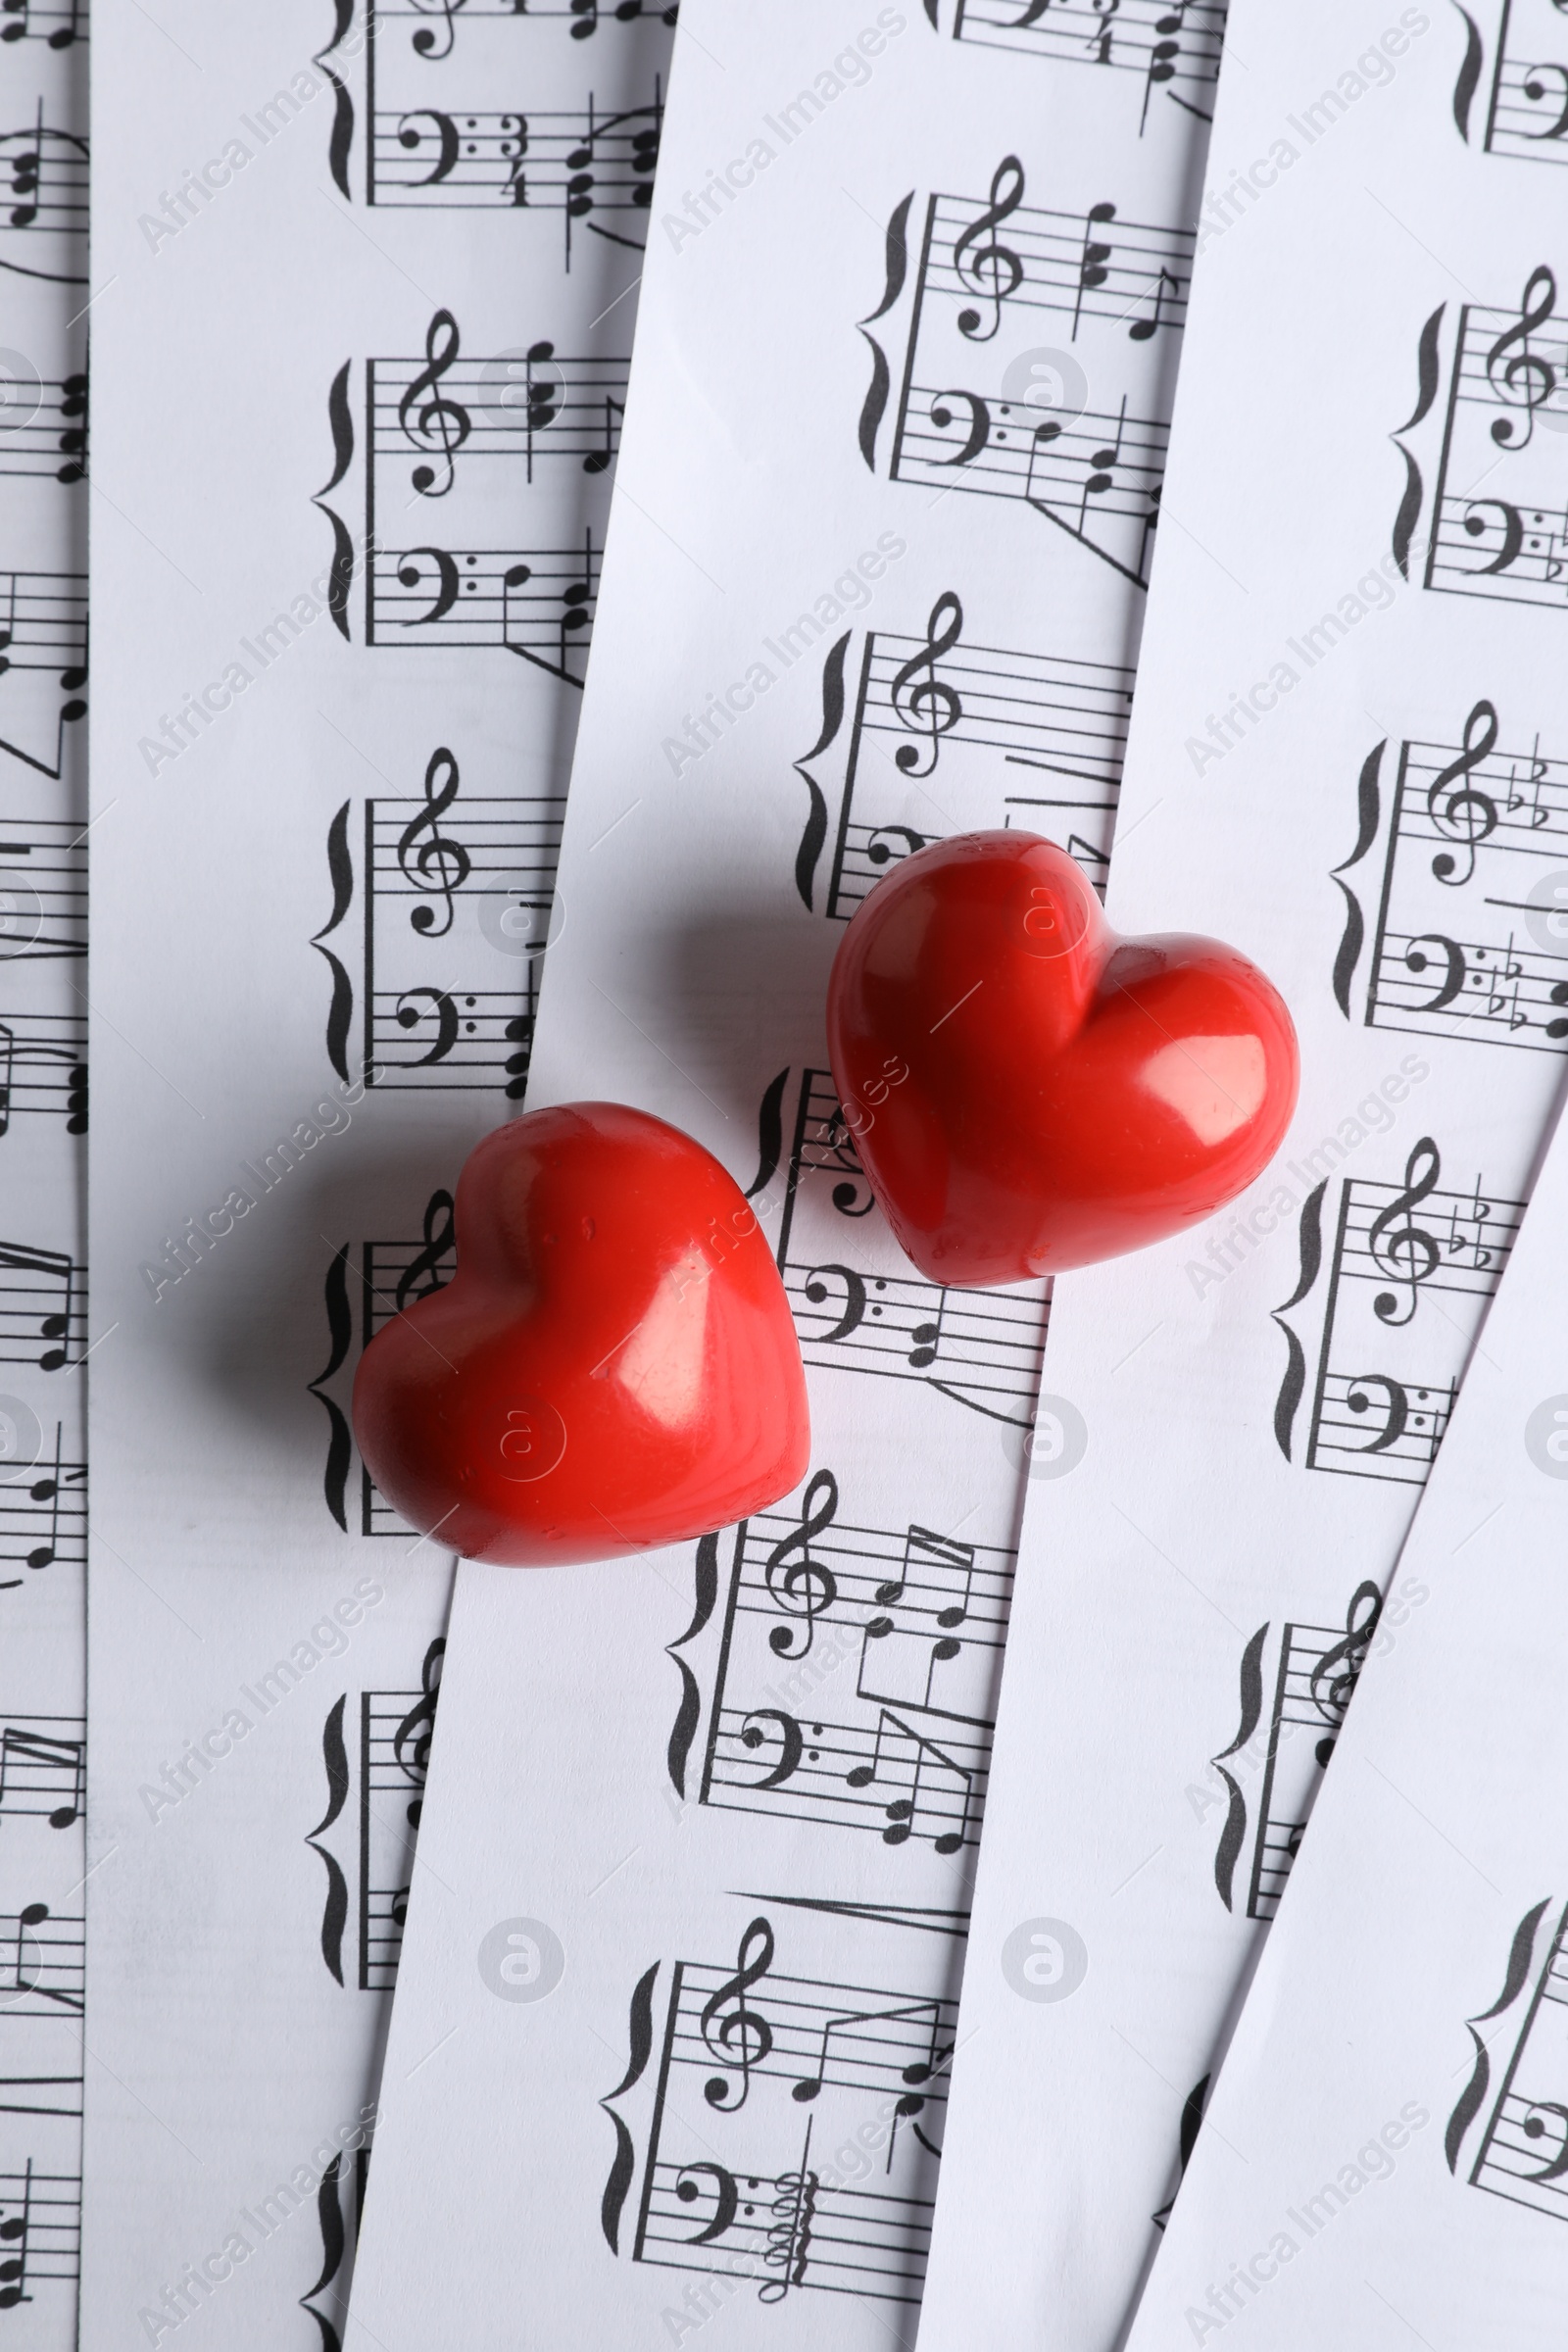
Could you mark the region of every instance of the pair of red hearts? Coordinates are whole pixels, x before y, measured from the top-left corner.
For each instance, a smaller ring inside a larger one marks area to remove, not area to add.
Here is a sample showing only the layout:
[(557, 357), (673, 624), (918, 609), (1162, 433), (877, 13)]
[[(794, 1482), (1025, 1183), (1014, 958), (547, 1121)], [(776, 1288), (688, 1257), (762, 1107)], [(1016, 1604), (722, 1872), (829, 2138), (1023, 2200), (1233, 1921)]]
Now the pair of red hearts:
[[(668, 1124), (623, 1105), (586, 1103), (531, 1112), (492, 1134), (468, 1157), (456, 1198), (460, 1266), (452, 1282), (388, 1323), (366, 1350), (355, 1386), (354, 1418), (363, 1455), (381, 1493), (416, 1527), (466, 1555), (508, 1564), (564, 1564), (681, 1542), (741, 1518), (786, 1494), (807, 1472), (810, 1430), (801, 1357), (781, 1280), (757, 1218), (717, 1159)], [(982, 1286), (1050, 1275), (1156, 1241), (1213, 1213), (1257, 1176), (1286, 1133), (1298, 1083), (1295, 1033), (1282, 999), (1252, 963), (1219, 943), (1184, 935), (1118, 940), (1075, 861), (1045, 840), (1005, 830), (939, 843), (897, 865), (855, 914), (834, 962), (827, 1008), (829, 1054), (841, 1102), (871, 1187), (905, 1251), (931, 1281)]]

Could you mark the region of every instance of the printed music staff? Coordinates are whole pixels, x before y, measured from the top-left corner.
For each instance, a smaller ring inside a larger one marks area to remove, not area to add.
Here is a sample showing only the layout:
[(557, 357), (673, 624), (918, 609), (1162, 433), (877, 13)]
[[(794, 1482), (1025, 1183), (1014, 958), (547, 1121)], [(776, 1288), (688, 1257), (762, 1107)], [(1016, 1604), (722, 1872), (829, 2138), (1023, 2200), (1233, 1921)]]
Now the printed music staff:
[[(923, 637), (868, 630), (858, 651), (847, 635), (828, 651), (823, 663), (823, 706), (841, 712), (838, 722), (796, 766), (810, 798), (795, 865), (797, 890), (808, 906), (845, 921), (893, 862), (947, 835), (952, 795), (960, 792), (975, 823), (1017, 824), (1067, 847), (1102, 885), (1131, 705), (1133, 672), (1125, 667), (970, 644), (962, 600), (950, 590), (934, 606)], [(845, 679), (856, 681), (849, 724), (843, 718)], [(829, 793), (839, 792), (836, 825), (830, 822)], [(842, 787), (826, 783), (842, 771)]]
[[(1422, 1485), (1442, 1443), (1473, 1338), (1518, 1233), (1525, 1204), (1486, 1194), (1478, 1180), (1466, 1192), (1442, 1187), (1443, 1157), (1433, 1138), (1425, 1137), (1408, 1153), (1402, 1185), (1357, 1178), (1340, 1181), (1336, 1202), (1326, 1176), (1300, 1211), (1300, 1261), (1311, 1277), (1273, 1318), (1287, 1341), (1289, 1359), (1275, 1407), (1275, 1438), (1285, 1455), (1312, 1469)], [(1298, 1435), (1296, 1425), (1306, 1384), (1306, 1352), (1288, 1315), (1314, 1310), (1320, 1296), (1325, 1303), (1306, 1431)]]
[[(354, 1060), (377, 1091), (439, 1089), (497, 1091), (514, 1102), (525, 1095), (540, 979), (552, 926), (555, 872), (565, 802), (560, 794), (500, 799), (463, 792), (457, 756), (443, 746), (427, 762), (425, 798), (385, 798), (340, 808), (329, 829), (328, 865), (334, 888), (334, 914), (313, 941), (333, 974), (327, 1020), (328, 1053), (344, 1077), (350, 1069), (349, 1034), (357, 1013), (360, 1047)], [(360, 954), (350, 955), (350, 932), (332, 939), (352, 913)]]
[[(61, 1562), (84, 1566), (86, 1554), (86, 1465), (64, 1459), (64, 1424), (56, 1423), (52, 1452), (14, 1469), (0, 1462), (0, 1568), (14, 1566), (36, 1572)], [(0, 1576), (0, 1592), (24, 1583), (25, 1577), (5, 1575)]]
[(1496, 156), (1545, 163), (1568, 163), (1568, 40), (1561, 12), (1551, 0), (1494, 0), (1467, 20), (1467, 42), (1454, 86), (1453, 115), (1463, 140)]
[(9, 403), (13, 416), (0, 415), (0, 475), (24, 475), (52, 478), (67, 486), (85, 479), (87, 443), (87, 377), (77, 373), (60, 381), (40, 382), (35, 390), (25, 381), (12, 385)]
[(36, 1900), (13, 1915), (0, 1915), (0, 2017), (81, 2014), (84, 2007), (85, 1959), (84, 1917), (53, 1914), (48, 1904)]
[[(88, 1116), (88, 1077), (85, 1057), (86, 1021), (77, 1014), (11, 1013), (0, 1017), (0, 1139), (10, 1133), (17, 1116), (49, 1115), (63, 1118), (67, 1135), (85, 1133)], [(4, 956), (7, 895), (4, 874), (0, 871), (0, 957)]]
[(72, 1829), (81, 1817), (84, 1800), (86, 1747), (84, 1724), (78, 1719), (42, 1716), (13, 1716), (0, 1724), (0, 1822), (37, 1818), (55, 1832)]
[(1544, 265), (1531, 272), (1516, 308), (1462, 305), (1450, 370), (1447, 428), (1436, 479), (1424, 583), (1429, 589), (1561, 609), (1568, 606), (1568, 317), (1562, 315), (1554, 272)]
[(405, 112), (377, 111), (370, 170), (369, 202), (380, 207), (493, 209), (560, 214), (564, 224), (566, 269), (570, 268), (573, 230), (583, 223), (590, 232), (641, 251), (647, 232), (637, 233), (637, 217), (649, 213), (662, 114), (662, 89), (656, 74), (650, 104), (606, 115), (598, 114), (591, 96), (584, 109), (520, 113), (449, 112), (417, 103)]
[(372, 0), (372, 36), (376, 24), (413, 24), (416, 27), (409, 36), (412, 54), (424, 64), (440, 63), (454, 53), (459, 22), (468, 27), (494, 19), (514, 23), (555, 23), (575, 42), (591, 40), (603, 27), (675, 26), (679, 7), (671, 0), (405, 0), (401, 6), (390, 0)]
[[(1381, 1617), (1382, 1601), (1377, 1584), (1366, 1582), (1352, 1594), (1343, 1626), (1325, 1627), (1287, 1621), (1277, 1630), (1267, 1621), (1250, 1638), (1240, 1664), (1241, 1713), (1238, 1735), (1210, 1763), (1226, 1789), (1229, 1802), (1213, 1864), (1217, 1890), (1226, 1908), (1250, 1919), (1273, 1919), (1335, 1742)], [(1264, 1693), (1273, 1689), (1266, 1727), (1263, 1722)], [(1261, 1743), (1261, 1782), (1256, 1778)]]
[(63, 51), (87, 38), (85, 0), (0, 0), (0, 43), (11, 44), (26, 39), (42, 40), (51, 50)]
[[(987, 202), (936, 194), (929, 199), (887, 463), (888, 478), (1022, 501), (1139, 586), (1146, 586), (1165, 463), (1172, 373), (1166, 356), (1183, 329), (1194, 247), (1193, 233), (1125, 220), (1109, 199), (1077, 216), (1027, 206), (1023, 166), (1009, 155), (995, 170)], [(873, 355), (873, 375), (859, 417), (860, 453), (876, 470), (894, 366), (873, 326), (902, 306), (908, 268), (892, 241), (884, 302), (858, 327)], [(1047, 400), (1038, 372), (1044, 355), (1054, 368)], [(1047, 333), (1067, 348), (1042, 355), (1038, 339)]]
[[(1348, 1018), (1363, 983), (1366, 1025), (1458, 1039), (1475, 1044), (1562, 1052), (1568, 1039), (1568, 899), (1559, 898), (1556, 879), (1568, 865), (1568, 762), (1544, 755), (1538, 736), (1527, 750), (1501, 748), (1501, 722), (1493, 702), (1483, 699), (1470, 708), (1459, 744), (1412, 742), (1377, 746), (1364, 764), (1357, 791), (1364, 818), (1357, 848), (1334, 871), (1348, 913), (1334, 977), (1336, 993)], [(1363, 970), (1369, 899), (1378, 910)]]
[(66, 284), (84, 284), (88, 203), (88, 148), (85, 140), (49, 122), (40, 97), (30, 122), (16, 128), (0, 130), (0, 268), (30, 277)]
[(78, 1269), (70, 1254), (24, 1245), (0, 1242), (0, 1362), (34, 1365), (46, 1372), (58, 1371), (79, 1358), (85, 1336), (85, 1269)]
[(829, 1072), (801, 1073), (777, 1254), (807, 1365), (892, 1379), (919, 1379), (961, 1407), (1027, 1427), (1039, 1386), (1048, 1309), (1044, 1285), (978, 1291), (945, 1288), (893, 1268), (901, 1263), (879, 1222), (871, 1200)]
[(406, 1919), (414, 1850), (439, 1693), (440, 1665), (445, 1643), (432, 1642), (425, 1661), (420, 1690), (362, 1692), (360, 1706), (360, 1769), (363, 1793), (359, 1881), (359, 1984), (362, 1990), (390, 1990), (394, 1984)]
[(798, 1506), (757, 1515), (739, 1530), (728, 1589), (726, 1639), (711, 1688), (699, 1801), (708, 1805), (874, 1833), (888, 1845), (948, 1857), (978, 1838), (1014, 1555), (912, 1524), (901, 1531), (857, 1525), (842, 1517), (838, 1481), (824, 1468), (812, 1476)]
[[(731, 1965), (682, 1961), (672, 1968), (657, 2064), (660, 2091), (647, 2136), (632, 2260), (702, 2272), (743, 2265), (763, 2306), (780, 2302), (793, 2290), (853, 2292), (917, 2304), (939, 2162), (956, 2005), (946, 1997), (893, 1992), (789, 1975), (776, 1967), (778, 1940), (770, 1918), (759, 1914), (743, 1931)], [(860, 2180), (847, 2187), (825, 2154), (873, 2114), (882, 2120)], [(632, 2183), (617, 2170), (605, 2196), (606, 2225), (617, 2224)], [(683, 2120), (694, 2092), (706, 2119), (700, 2146)], [(625, 2132), (612, 2102), (631, 2086), (629, 2081), (600, 2103)]]
[(1141, 75), (1143, 86), (1140, 136), (1149, 124), (1151, 101), (1160, 94), (1201, 120), (1209, 120), (1223, 47), (1226, 0), (1121, 0), (1115, 10), (1083, 5), (1081, 0), (956, 0), (953, 29), (956, 39), (1059, 62), (1106, 67)]
[(32, 2288), (46, 2281), (75, 2282), (79, 2270), (81, 2196), (80, 2174), (57, 2175), (41, 2172), (28, 2157), (22, 2172), (0, 2174), (0, 2311), (33, 2300)]

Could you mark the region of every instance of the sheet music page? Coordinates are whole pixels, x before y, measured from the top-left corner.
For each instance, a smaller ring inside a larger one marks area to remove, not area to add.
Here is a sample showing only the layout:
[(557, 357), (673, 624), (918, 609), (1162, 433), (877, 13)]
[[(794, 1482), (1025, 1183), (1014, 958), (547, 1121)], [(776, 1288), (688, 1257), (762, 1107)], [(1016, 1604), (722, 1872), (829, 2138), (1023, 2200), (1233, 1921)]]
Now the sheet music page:
[(1554, 2341), (1568, 2282), (1568, 2112), (1561, 2009), (1568, 1992), (1568, 1843), (1560, 1675), (1568, 1397), (1561, 1392), (1568, 1154), (1559, 1139), (1549, 1156), (1397, 1573), (1421, 1606), (1367, 1670), (1278, 1927), (1268, 1942), (1130, 2339), (1132, 2349), (1262, 2341), (1285, 2352), (1346, 2340), (1545, 2345)]
[(0, 17), (0, 2326), (22, 2352), (66, 2352), (75, 2341), (80, 2198), (85, 1818), (83, 1805), (87, 1410), (79, 1362), (85, 1314), (85, 1170), (87, 1108), (85, 684), (87, 485), (87, 19), (75, 0), (34, 0)]
[(1568, 671), (1567, 246), (1562, 235), (1564, 24), (1555, 12), (1241, 4), (1231, 14), (1167, 496), (1107, 905), (1120, 930), (1188, 926), (1235, 941), (1281, 985), (1300, 1031), (1299, 1111), (1275, 1165), (1208, 1229), (1058, 1285), (1044, 1379), (1065, 1428), (1087, 1430), (1081, 1462), (1037, 1446), (965, 1982), (948, 2155), (920, 2352), (1036, 2341), (1044, 2319), (1082, 2352), (1116, 2342), (1170, 2208), (1236, 2006), (1290, 1872), (1362, 1661), (1424, 1616), (1424, 1581), (1392, 1573), (1522, 1212), (1568, 1038)]
[(856, 2348), (913, 2336), (935, 2193), (957, 1992), (1047, 1319), (1044, 1287), (948, 1292), (915, 1277), (868, 1196), (855, 1144), (875, 1101), (839, 1102), (824, 1057), (822, 988), (848, 916), (893, 860), (942, 835), (1008, 822), (1052, 834), (1103, 879), (1153, 534), (1219, 26), (1211, 8), (883, 7), (702, 0), (684, 9), (602, 608), (573, 784), (531, 1101), (601, 1095), (641, 1104), (700, 1136), (739, 1177), (775, 1246), (808, 1363), (814, 1446), (801, 1489), (737, 1529), (645, 1560), (553, 1573), (462, 1571), (350, 2334), (396, 2351), (460, 2328), (477, 2345), (513, 2345), (520, 2296), (539, 2341), (683, 2340), (719, 2311), (731, 2339)]
[(93, 1307), (76, 1311), (94, 1388), (84, 2342), (330, 2348), (339, 2341), (440, 1675), (451, 1560), (397, 1522), (366, 1479), (350, 1439), (349, 1388), (367, 1335), (453, 1271), (452, 1184), (469, 1147), (523, 1101), (568, 765), (598, 581), (673, 29), (665, 7), (294, 0), (265, 11), (113, 7), (99, 48), (93, 324), (106, 391), (94, 466), (95, 592), (112, 616), (95, 712), (95, 1048), (108, 1102), (93, 1187)]

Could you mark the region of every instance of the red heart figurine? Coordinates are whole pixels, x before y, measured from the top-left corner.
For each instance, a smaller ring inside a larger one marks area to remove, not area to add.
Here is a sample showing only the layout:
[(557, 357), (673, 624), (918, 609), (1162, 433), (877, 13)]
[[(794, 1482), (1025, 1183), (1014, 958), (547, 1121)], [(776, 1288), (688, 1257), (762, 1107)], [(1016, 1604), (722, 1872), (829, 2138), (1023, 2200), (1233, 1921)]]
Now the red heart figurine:
[(455, 1198), (459, 1267), (449, 1286), (418, 1300), (382, 1328), (365, 1351), (354, 1386), (353, 1419), (363, 1457), (381, 1494), (414, 1526), (466, 1556), (520, 1566), (595, 1560), (696, 1538), (780, 1499), (807, 1470), (810, 1433), (803, 1365), (782, 1283), (758, 1220), (728, 1173), (707, 1150), (663, 1121), (623, 1105), (591, 1102), (530, 1112), (486, 1137), (466, 1159)]
[(1270, 981), (1240, 953), (1207, 938), (1176, 934), (1120, 940), (1075, 860), (1044, 839), (1008, 830), (956, 837), (912, 855), (878, 884), (854, 916), (833, 962), (827, 1029), (834, 1077), (868, 1181), (902, 1246), (923, 1274), (944, 1284), (994, 1285), (1055, 1273), (1152, 1244), (1210, 1215), (1257, 1177), (1283, 1139), (1296, 1102), (1299, 1062), (1291, 1015)]

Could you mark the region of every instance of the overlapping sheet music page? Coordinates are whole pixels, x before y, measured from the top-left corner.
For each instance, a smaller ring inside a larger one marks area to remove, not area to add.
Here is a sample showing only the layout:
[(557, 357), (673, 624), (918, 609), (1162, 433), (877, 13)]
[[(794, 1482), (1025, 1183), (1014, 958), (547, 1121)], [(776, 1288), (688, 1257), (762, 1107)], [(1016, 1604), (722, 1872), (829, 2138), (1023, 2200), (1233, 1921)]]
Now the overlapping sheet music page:
[[(1391, 1575), (1521, 1216), (1568, 1038), (1568, 21), (1553, 11), (1241, 3), (1231, 14), (1164, 514), (1108, 906), (1121, 929), (1179, 923), (1235, 940), (1284, 988), (1302, 1042), (1300, 1109), (1275, 1165), (1211, 1228), (1059, 1285), (1044, 1380), (1088, 1434), (1077, 1466), (1040, 1446), (1004, 1690), (922, 2352), (1036, 2341), (1044, 2321), (1080, 2352), (1116, 2343), (1193, 2144), (1235, 2005), (1290, 1873), (1362, 1662), (1404, 1639), (1429, 1603), (1430, 1580)], [(1367, 2308), (1367, 2340), (1403, 2340)]]
[(730, 2338), (840, 2348), (912, 2339), (929, 2242), (970, 1898), (1049, 1314), (1044, 1287), (946, 1292), (914, 1275), (870, 1199), (855, 1147), (876, 1098), (840, 1102), (824, 1057), (822, 990), (847, 918), (896, 859), (946, 834), (1009, 824), (1052, 835), (1104, 880), (1159, 495), (1220, 28), (1213, 8), (800, 5), (687, 0), (652, 226), (638, 350), (529, 1099), (620, 1098), (666, 1116), (710, 1145), (741, 1181), (775, 1248), (807, 1361), (814, 1434), (808, 1476), (775, 1506), (700, 1544), (593, 1569), (461, 1572), (350, 2337), (398, 2350), (461, 2327), (473, 2343), (682, 2340), (719, 2310)]
[(1568, 2278), (1568, 2075), (1561, 2011), (1568, 1996), (1568, 1818), (1560, 1664), (1568, 1635), (1561, 1574), (1568, 1511), (1568, 1397), (1562, 1390), (1568, 1161), (1562, 1139), (1553, 1147), (1397, 1573), (1422, 1605), (1367, 1671), (1278, 1926), (1264, 1953), (1130, 2340), (1131, 2352), (1236, 2341), (1298, 2352), (1340, 2341), (1544, 2347), (1557, 2341)]
[(82, 2089), (86, 1448), (84, 1228), (87, 1103), (85, 690), (87, 652), (87, 16), (75, 0), (38, 0), (0, 19), (0, 283), (5, 291), (0, 345), (0, 2326), (22, 2352), (64, 2352), (75, 2342)]
[[(599, 579), (673, 30), (673, 6), (301, 0), (258, 11), (114, 6), (98, 52), (93, 325), (107, 389), (94, 464), (94, 592), (114, 616), (95, 711), (95, 1048), (107, 1104), (94, 1189), (91, 1316), (66, 1254), (6, 1276), (30, 1312), (71, 1315), (71, 1353), (90, 1350), (94, 1450), (83, 2344), (102, 2350), (195, 2335), (234, 2348), (333, 2347), (341, 2329), (439, 1681), (451, 1561), (381, 1503), (352, 1446), (348, 1394), (368, 1335), (453, 1271), (453, 1182), (469, 1147), (523, 1101), (568, 767)], [(65, 1766), (48, 1743), (22, 1750), (41, 1845)], [(45, 1711), (13, 1680), (6, 1704)]]

